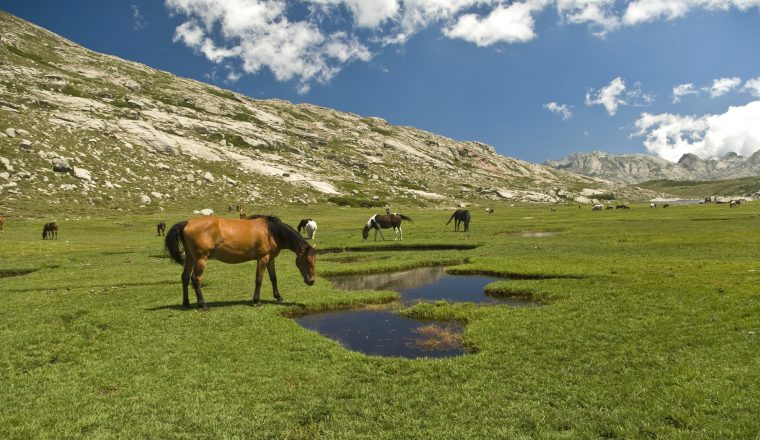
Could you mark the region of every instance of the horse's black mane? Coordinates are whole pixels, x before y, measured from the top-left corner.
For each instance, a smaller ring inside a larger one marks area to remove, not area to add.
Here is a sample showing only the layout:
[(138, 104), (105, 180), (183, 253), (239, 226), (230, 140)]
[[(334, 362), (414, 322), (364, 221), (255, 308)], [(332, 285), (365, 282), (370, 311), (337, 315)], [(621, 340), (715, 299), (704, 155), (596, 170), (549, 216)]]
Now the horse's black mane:
[(254, 214), (246, 217), (246, 220), (250, 220), (262, 218), (266, 219), (267, 221), (270, 234), (274, 237), (278, 244), (299, 253), (305, 249), (309, 248), (310, 244), (291, 226), (282, 222), (280, 218), (272, 215), (266, 215)]

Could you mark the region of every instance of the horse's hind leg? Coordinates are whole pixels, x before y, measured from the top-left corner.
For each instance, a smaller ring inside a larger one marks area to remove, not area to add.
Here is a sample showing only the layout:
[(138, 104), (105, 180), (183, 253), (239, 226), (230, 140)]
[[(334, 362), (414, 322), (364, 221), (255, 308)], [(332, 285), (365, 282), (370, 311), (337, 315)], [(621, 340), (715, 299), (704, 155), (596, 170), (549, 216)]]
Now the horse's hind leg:
[(260, 294), (261, 286), (263, 282), (263, 271), (268, 266), (269, 258), (265, 256), (257, 260), (257, 264), (255, 285), (255, 289), (253, 298), (254, 306), (260, 306)]
[(207, 261), (207, 257), (201, 257), (196, 260), (193, 268), (193, 272), (191, 276), (191, 280), (196, 294), (198, 307), (206, 311), (208, 308), (205, 303), (203, 295), (201, 286), (202, 282), (202, 277)]
[(269, 276), (269, 278), (273, 288), (273, 295), (277, 302), (282, 302), (283, 299), (279, 292), (277, 284), (277, 279), (275, 265), (275, 259), (271, 258), (267, 264), (267, 268)]
[(190, 306), (189, 294), (188, 289), (190, 281), (191, 276), (193, 271), (194, 263), (189, 257), (185, 263), (181, 279), (182, 279), (183, 293), (183, 306), (188, 309)]

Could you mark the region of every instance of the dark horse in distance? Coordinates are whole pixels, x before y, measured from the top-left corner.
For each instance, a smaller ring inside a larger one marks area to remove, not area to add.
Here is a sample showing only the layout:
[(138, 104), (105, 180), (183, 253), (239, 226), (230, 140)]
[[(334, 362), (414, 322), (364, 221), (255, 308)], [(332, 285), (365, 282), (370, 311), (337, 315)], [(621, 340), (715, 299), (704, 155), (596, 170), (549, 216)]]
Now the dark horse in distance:
[(364, 227), (362, 233), (362, 238), (366, 240), (368, 238), (370, 229), (375, 229), (375, 234), (374, 239), (376, 240), (378, 232), (380, 233), (382, 239), (385, 240), (383, 235), (381, 229), (393, 228), (394, 232), (394, 240), (399, 239), (403, 240), (403, 235), (401, 225), (402, 220), (407, 220), (413, 223), (412, 219), (404, 215), (395, 213), (393, 214), (387, 214), (383, 215), (379, 214), (372, 215)]
[[(274, 216), (252, 215), (243, 220), (209, 216), (200, 217), (180, 222), (172, 226), (165, 238), (165, 246), (174, 261), (185, 266), (182, 274), (183, 294), (183, 305), (189, 308), (188, 285), (192, 280), (199, 308), (207, 309), (201, 287), (203, 273), (208, 259), (215, 259), (227, 263), (235, 264), (257, 259), (255, 290), (253, 297), (254, 305), (260, 306), (260, 292), (264, 269), (268, 270), (274, 296), (278, 302), (283, 301), (277, 286), (275, 259), (282, 249), (289, 249), (296, 253), (295, 263), (303, 277), (304, 283), (310, 286), (315, 282), (316, 249), (303, 239), (293, 228)], [(180, 247), (184, 249), (184, 258)]]
[(165, 235), (166, 225), (165, 221), (161, 220), (156, 226), (157, 230), (157, 235), (159, 236), (163, 236)]
[(42, 238), (44, 240), (49, 238), (50, 240), (57, 239), (58, 231), (59, 228), (56, 222), (50, 222), (43, 225)]
[(459, 230), (460, 223), (463, 223), (463, 231), (468, 233), (471, 216), (470, 211), (465, 209), (457, 209), (452, 215), (446, 225), (450, 223), (452, 219), (455, 221), (455, 227), (454, 232)]

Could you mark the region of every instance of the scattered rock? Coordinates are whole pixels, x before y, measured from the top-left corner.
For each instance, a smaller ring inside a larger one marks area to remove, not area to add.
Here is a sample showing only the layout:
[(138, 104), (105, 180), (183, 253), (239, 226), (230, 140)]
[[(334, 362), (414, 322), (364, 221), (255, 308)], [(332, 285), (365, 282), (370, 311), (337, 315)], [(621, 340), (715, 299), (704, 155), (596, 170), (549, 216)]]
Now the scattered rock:
[(194, 182), (195, 180), (193, 174), (188, 174), (185, 176), (185, 180), (189, 182)]
[(73, 176), (86, 181), (93, 181), (91, 172), (83, 168), (80, 168), (76, 166), (72, 168), (71, 173)]
[(16, 135), (16, 131), (12, 128), (8, 128), (5, 130), (5, 134), (9, 137), (14, 138)]
[(162, 199), (163, 197), (163, 195), (161, 193), (153, 191), (153, 192), (150, 193), (150, 195), (157, 199)]
[(204, 208), (206, 209), (202, 209), (199, 211), (201, 215), (209, 216), (214, 214), (214, 210), (209, 208)]
[(144, 194), (141, 194), (139, 198), (140, 203), (146, 205), (150, 204), (152, 200), (151, 199), (150, 197)]
[(9, 180), (10, 176), (8, 172), (0, 172), (0, 178), (4, 179), (5, 180)]
[(65, 172), (67, 173), (72, 171), (72, 168), (67, 159), (60, 157), (55, 157), (51, 162), (53, 166), (53, 171), (58, 172)]
[(30, 134), (30, 132), (26, 130), (22, 129), (15, 129), (16, 134), (20, 136), (29, 136)]
[(33, 142), (29, 140), (25, 139), (23, 139), (19, 144), (20, 148), (28, 150), (32, 148)]
[(215, 178), (214, 177), (210, 172), (206, 172), (203, 176), (203, 178), (207, 181), (212, 183), (215, 182)]

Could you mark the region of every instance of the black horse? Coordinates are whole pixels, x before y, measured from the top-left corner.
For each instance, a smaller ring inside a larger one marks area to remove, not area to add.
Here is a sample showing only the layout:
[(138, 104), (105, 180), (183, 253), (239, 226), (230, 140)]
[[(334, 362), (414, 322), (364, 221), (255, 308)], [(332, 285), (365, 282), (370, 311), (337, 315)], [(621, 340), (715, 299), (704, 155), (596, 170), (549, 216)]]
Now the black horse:
[(58, 230), (58, 226), (56, 222), (51, 222), (49, 223), (45, 223), (43, 228), (42, 235), (43, 240), (50, 238), (51, 240), (56, 239), (57, 241)]
[(157, 230), (157, 235), (159, 236), (163, 236), (165, 235), (166, 225), (165, 221), (161, 220), (156, 226)]
[(470, 211), (465, 209), (457, 209), (452, 215), (446, 225), (450, 223), (452, 219), (455, 220), (455, 227), (454, 231), (458, 231), (460, 223), (464, 224), (463, 232), (468, 232), (471, 215)]

